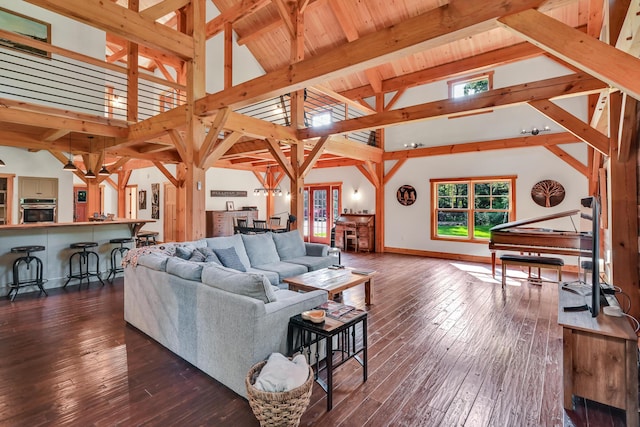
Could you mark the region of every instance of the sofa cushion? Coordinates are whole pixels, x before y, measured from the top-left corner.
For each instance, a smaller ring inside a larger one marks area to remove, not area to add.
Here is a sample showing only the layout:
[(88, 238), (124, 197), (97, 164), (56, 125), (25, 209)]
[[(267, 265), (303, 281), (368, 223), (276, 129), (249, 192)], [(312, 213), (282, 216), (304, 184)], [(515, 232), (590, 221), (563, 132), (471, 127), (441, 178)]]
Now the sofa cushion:
[(298, 230), (293, 230), (293, 231), (281, 233), (274, 233), (272, 237), (281, 260), (285, 260), (293, 258), (301, 257), (306, 255), (306, 251), (304, 242)]
[(250, 261), (245, 250), (244, 244), (240, 234), (236, 234), (232, 236), (217, 237), (213, 238), (206, 238), (205, 240), (208, 247), (214, 250), (217, 249), (223, 249), (231, 247), (235, 248), (237, 254), (245, 268), (248, 269), (251, 265)]
[(218, 264), (222, 264), (213, 250), (207, 247), (200, 247), (195, 249), (194, 249), (188, 261), (201, 262), (214, 262)]
[(209, 264), (203, 268), (202, 275), (202, 283), (229, 292), (257, 299), (265, 303), (273, 302), (277, 300), (276, 293), (269, 281), (264, 275), (252, 273), (241, 273), (235, 270), (214, 264)]
[(272, 237), (272, 233), (269, 232), (265, 233), (251, 235), (247, 234), (241, 234), (245, 249), (250, 261), (252, 267), (254, 266), (279, 262), (280, 258)]
[(277, 287), (280, 283), (280, 277), (278, 273), (273, 271), (261, 270), (256, 268), (250, 267), (252, 268), (247, 269), (247, 272), (252, 273), (261, 274), (267, 277), (271, 284)]
[(202, 272), (203, 264), (193, 262), (184, 260), (178, 257), (168, 257), (166, 265), (166, 272), (173, 275), (180, 277), (187, 280), (196, 281), (200, 281)]
[(320, 270), (320, 269), (329, 267), (330, 265), (335, 264), (336, 258), (334, 257), (312, 256), (304, 256), (302, 257), (293, 258), (291, 259), (287, 259), (287, 262), (290, 263), (299, 264), (305, 266), (310, 271)]
[(254, 268), (256, 269), (269, 271), (273, 272), (278, 273), (279, 277), (279, 282), (282, 282), (282, 279), (306, 273), (309, 270), (303, 265), (299, 264), (295, 264), (281, 261), (281, 262), (274, 263), (256, 266)]
[(142, 255), (137, 258), (137, 265), (144, 266), (154, 270), (161, 271), (166, 271), (166, 266), (169, 256), (165, 255), (158, 254), (152, 253)]
[(230, 248), (216, 249), (213, 250), (220, 261), (223, 266), (242, 272), (246, 272), (246, 269), (239, 257), (234, 247), (228, 247)]

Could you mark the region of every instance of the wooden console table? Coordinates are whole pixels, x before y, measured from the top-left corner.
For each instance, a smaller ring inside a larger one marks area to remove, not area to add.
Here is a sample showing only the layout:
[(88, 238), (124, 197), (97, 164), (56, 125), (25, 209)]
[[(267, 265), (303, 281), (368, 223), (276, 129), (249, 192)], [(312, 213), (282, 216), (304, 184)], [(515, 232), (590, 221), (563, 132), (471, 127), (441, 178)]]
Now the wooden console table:
[(575, 312), (565, 312), (562, 307), (583, 305), (586, 297), (559, 288), (559, 301), (558, 322), (563, 328), (563, 365), (564, 409), (573, 410), (572, 396), (574, 395), (625, 410), (627, 426), (637, 426), (639, 421), (638, 412), (638, 369), (637, 365), (638, 339), (626, 317), (616, 317), (608, 316), (602, 313), (594, 319), (589, 311)]

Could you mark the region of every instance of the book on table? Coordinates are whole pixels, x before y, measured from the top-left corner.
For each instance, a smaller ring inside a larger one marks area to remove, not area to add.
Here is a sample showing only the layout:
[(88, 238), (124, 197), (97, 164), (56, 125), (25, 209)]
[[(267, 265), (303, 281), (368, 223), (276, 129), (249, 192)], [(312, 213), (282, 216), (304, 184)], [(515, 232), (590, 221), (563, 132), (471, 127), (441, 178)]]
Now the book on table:
[(350, 312), (356, 310), (355, 307), (348, 305), (329, 300), (318, 307), (318, 308), (326, 311), (326, 315), (330, 317), (335, 319), (342, 320), (345, 315)]

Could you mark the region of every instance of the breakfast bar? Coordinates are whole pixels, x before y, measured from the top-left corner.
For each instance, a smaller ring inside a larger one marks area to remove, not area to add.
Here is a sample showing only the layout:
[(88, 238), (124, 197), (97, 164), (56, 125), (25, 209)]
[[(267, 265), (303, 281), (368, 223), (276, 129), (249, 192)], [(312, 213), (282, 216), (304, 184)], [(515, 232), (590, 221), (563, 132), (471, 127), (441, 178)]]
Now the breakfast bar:
[[(53, 223), (49, 222), (22, 224), (0, 225), (0, 277), (0, 295), (6, 295), (9, 291), (13, 279), (12, 274), (12, 266), (18, 255), (11, 252), (11, 248), (32, 245), (44, 246), (45, 250), (37, 252), (37, 257), (42, 261), (43, 267), (44, 288), (51, 288), (62, 287), (67, 279), (69, 258), (75, 250), (70, 248), (71, 243), (92, 241), (99, 245), (94, 249), (100, 256), (99, 270), (105, 277), (110, 268), (109, 261), (109, 255), (113, 247), (109, 240), (117, 238), (135, 237), (144, 224), (156, 221), (139, 219), (115, 219), (104, 221), (61, 223)], [(39, 289), (33, 285), (34, 291)]]

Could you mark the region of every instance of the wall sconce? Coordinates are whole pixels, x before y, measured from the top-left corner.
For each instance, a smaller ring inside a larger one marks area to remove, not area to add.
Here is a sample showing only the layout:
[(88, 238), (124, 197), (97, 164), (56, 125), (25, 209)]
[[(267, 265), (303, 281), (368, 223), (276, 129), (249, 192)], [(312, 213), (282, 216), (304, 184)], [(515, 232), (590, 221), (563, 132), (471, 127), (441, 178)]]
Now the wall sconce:
[(421, 143), (417, 143), (413, 142), (415, 143), (404, 144), (404, 147), (407, 148), (411, 148), (415, 149), (423, 146), (423, 144)]
[(520, 133), (523, 134), (530, 134), (534, 136), (538, 135), (541, 132), (548, 132), (550, 131), (550, 127), (549, 126), (545, 126), (545, 127), (541, 129), (533, 126), (531, 130), (522, 129)]
[(360, 198), (360, 192), (359, 194), (358, 189), (355, 189), (353, 194), (352, 197), (353, 200), (359, 200)]
[(5, 167), (6, 165), (3, 160), (0, 159), (0, 167)]

